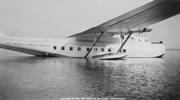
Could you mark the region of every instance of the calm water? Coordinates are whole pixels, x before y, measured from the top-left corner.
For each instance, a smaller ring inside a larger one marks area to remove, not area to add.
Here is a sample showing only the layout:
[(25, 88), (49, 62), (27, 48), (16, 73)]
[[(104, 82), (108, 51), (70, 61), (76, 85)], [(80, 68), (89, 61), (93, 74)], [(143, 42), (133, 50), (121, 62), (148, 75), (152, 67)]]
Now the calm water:
[(127, 58), (123, 60), (110, 61), (94, 60), (77, 59), (67, 58), (40, 58), (24, 55), (20, 55), (13, 52), (1, 51), (0, 54), (0, 100), (58, 100), (62, 97), (114, 97), (130, 99), (142, 99), (173, 100), (180, 99), (180, 51), (167, 51), (165, 56), (162, 58)]

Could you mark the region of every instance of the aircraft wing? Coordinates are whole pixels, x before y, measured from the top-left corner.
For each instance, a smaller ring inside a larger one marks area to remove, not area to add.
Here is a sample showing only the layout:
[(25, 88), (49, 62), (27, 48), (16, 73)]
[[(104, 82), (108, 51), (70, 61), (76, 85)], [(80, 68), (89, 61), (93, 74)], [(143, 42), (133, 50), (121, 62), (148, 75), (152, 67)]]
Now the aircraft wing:
[(111, 34), (111, 33), (115, 33), (119, 32), (126, 33), (130, 31), (136, 31), (145, 28), (149, 26), (157, 23), (161, 21), (171, 17), (180, 13), (180, 0), (155, 0), (142, 6), (129, 12), (115, 18), (106, 22), (95, 27), (93, 27), (87, 30), (73, 35), (68, 37), (73, 37), (81, 35), (86, 35), (90, 34), (101, 33), (103, 32)]
[(11, 50), (24, 53), (38, 56), (42, 56), (46, 54), (49, 54), (45, 56), (61, 56), (59, 55), (45, 51), (33, 49), (31, 48), (26, 48), (18, 46), (7, 45), (5, 44), (0, 44), (0, 48)]

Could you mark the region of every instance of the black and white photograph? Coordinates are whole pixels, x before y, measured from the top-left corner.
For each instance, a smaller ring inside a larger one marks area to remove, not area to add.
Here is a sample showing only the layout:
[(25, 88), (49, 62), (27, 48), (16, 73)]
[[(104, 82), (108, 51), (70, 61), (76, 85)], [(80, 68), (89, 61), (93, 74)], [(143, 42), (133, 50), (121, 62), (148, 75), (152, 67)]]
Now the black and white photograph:
[(0, 0), (0, 100), (180, 100), (180, 0)]

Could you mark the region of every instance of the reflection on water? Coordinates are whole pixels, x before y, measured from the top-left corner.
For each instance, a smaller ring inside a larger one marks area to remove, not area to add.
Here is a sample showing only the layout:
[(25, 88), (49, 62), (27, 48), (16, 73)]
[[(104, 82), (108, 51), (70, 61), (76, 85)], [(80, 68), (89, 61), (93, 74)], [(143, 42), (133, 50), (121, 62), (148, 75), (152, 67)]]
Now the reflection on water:
[(55, 99), (59, 100), (59, 98), (64, 97), (115, 97), (131, 99), (178, 99), (180, 94), (180, 57), (178, 57), (180, 51), (167, 51), (166, 55), (162, 58), (127, 58), (123, 60), (108, 61), (102, 60), (87, 60), (83, 59), (61, 58), (42, 58), (27, 56), (5, 56), (2, 54), (0, 55), (4, 56), (0, 58), (0, 100), (33, 100), (31, 99), (40, 100), (46, 100)]

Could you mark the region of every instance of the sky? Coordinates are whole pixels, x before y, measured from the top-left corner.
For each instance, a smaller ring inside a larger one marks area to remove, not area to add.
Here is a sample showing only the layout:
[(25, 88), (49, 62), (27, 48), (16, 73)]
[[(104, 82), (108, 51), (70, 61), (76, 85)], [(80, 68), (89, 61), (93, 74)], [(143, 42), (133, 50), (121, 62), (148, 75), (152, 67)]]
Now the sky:
[[(127, 12), (147, 3), (152, 0), (0, 0), (0, 33), (10, 36), (24, 37), (45, 38), (64, 38), (70, 35), (81, 32), (94, 26), (96, 26), (107, 21)], [(151, 37), (152, 41), (164, 41), (167, 48), (176, 48), (180, 49), (180, 27), (179, 29), (180, 23), (180, 14), (174, 17), (167, 20), (154, 25), (153, 31), (151, 33)]]

